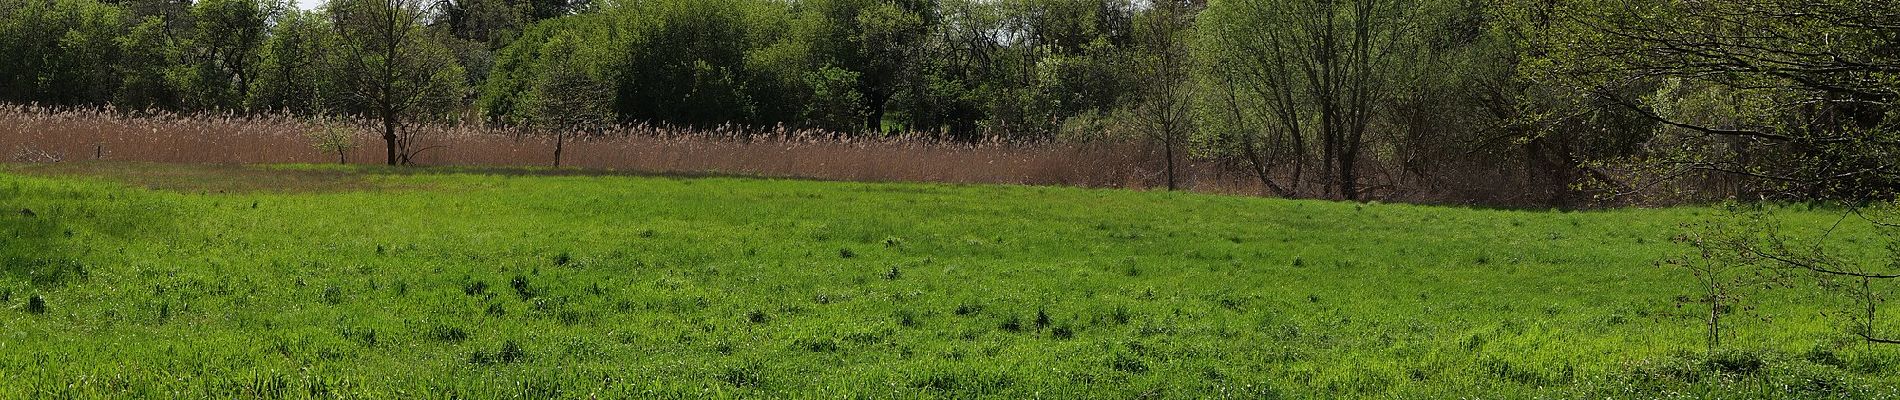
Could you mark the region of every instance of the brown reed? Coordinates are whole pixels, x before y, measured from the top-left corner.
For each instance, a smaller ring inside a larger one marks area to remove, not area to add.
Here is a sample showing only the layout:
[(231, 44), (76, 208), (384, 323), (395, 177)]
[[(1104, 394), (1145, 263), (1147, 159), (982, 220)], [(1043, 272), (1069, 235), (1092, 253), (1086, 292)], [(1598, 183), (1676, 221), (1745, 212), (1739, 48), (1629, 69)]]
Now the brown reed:
[[(651, 173), (698, 173), (856, 181), (899, 181), (986, 184), (1052, 185), (1145, 189), (1161, 186), (1161, 160), (1157, 149), (1142, 141), (1057, 142), (1049, 141), (1018, 142), (995, 140), (972, 143), (941, 140), (917, 134), (862, 136), (815, 130), (729, 125), (699, 130), (661, 124), (629, 124), (580, 135), (566, 142), (562, 165), (585, 169)], [(0, 105), (0, 157), (9, 162), (54, 162), (90, 159), (174, 163), (243, 164), (336, 162), (337, 156), (316, 149), (307, 133), (321, 129), (324, 122), (284, 115), (190, 114), (105, 108), (57, 109), (25, 105)], [(433, 147), (413, 158), (417, 164), (447, 166), (546, 166), (553, 156), (553, 138), (516, 128), (468, 124), (420, 126), (420, 147)], [(1234, 193), (1257, 193), (1247, 180), (1212, 163), (1190, 162), (1186, 174), (1195, 190)], [(351, 127), (358, 147), (348, 153), (350, 163), (381, 164), (384, 146), (369, 123), (332, 121)]]

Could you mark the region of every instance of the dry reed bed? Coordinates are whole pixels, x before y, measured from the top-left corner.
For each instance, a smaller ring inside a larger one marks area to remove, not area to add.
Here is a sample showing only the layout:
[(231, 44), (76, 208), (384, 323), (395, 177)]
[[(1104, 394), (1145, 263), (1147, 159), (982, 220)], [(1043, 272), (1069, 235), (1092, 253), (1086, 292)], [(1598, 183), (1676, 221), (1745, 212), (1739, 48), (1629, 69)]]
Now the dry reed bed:
[[(706, 173), (860, 181), (899, 181), (1079, 186), (1084, 187), (1152, 188), (1164, 185), (1161, 158), (1152, 146), (1137, 141), (1085, 143), (944, 142), (918, 136), (850, 137), (819, 131), (729, 126), (700, 130), (654, 125), (629, 125), (566, 142), (562, 165), (568, 167), (648, 173)], [(102, 109), (56, 109), (19, 105), (0, 105), (0, 155), (10, 162), (57, 162), (95, 159), (150, 162), (231, 164), (336, 162), (336, 156), (318, 151), (307, 134), (322, 127), (314, 121), (279, 115), (200, 114), (194, 115)], [(424, 127), (420, 134), (422, 147), (435, 147), (414, 157), (418, 164), (454, 166), (546, 166), (552, 161), (554, 142), (546, 135), (530, 135), (515, 129), (461, 124)], [(1235, 193), (1258, 193), (1246, 180), (1211, 163), (1190, 163), (1184, 176), (1196, 190)], [(372, 125), (353, 123), (357, 148), (348, 154), (350, 163), (382, 163), (384, 148)]]

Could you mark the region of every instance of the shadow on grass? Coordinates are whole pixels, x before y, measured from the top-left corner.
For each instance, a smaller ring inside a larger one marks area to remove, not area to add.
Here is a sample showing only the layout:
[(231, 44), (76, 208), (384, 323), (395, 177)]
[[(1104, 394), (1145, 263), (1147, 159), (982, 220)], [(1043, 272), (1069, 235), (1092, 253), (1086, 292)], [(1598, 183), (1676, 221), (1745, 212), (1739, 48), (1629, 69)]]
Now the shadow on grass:
[(41, 180), (12, 178), (0, 173), (0, 277), (10, 281), (31, 283), (36, 286), (55, 286), (86, 278), (89, 274), (83, 255), (101, 248), (104, 240), (121, 240), (137, 235), (164, 235), (175, 229), (173, 221), (174, 210), (156, 199), (136, 193), (103, 190), (98, 186), (70, 185)]
[(51, 177), (77, 177), (96, 178), (148, 189), (187, 193), (223, 194), (236, 193), (317, 193), (342, 192), (377, 189), (386, 187), (368, 179), (366, 175), (349, 169), (279, 168), (225, 164), (178, 164), (96, 161), (42, 164), (17, 164), (5, 170), (16, 174)]
[(687, 179), (729, 177), (812, 180), (803, 178), (778, 178), (719, 173), (651, 172), (564, 168), (526, 167), (421, 166), (397, 167), (374, 165), (296, 164), (286, 165), (183, 164), (101, 161), (9, 165), (0, 171), (31, 176), (96, 178), (148, 189), (197, 194), (270, 193), (330, 193), (415, 188), (411, 185), (372, 179), (378, 176), (450, 175), (525, 176), (563, 176), (582, 177), (625, 176)]

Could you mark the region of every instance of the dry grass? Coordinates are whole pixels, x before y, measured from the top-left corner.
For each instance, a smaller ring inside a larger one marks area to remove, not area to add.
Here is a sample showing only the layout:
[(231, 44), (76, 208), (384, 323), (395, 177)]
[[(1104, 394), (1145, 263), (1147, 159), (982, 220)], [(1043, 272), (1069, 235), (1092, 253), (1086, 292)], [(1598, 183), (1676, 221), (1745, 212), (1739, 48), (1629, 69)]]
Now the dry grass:
[[(900, 181), (982, 184), (1056, 185), (1101, 188), (1154, 189), (1166, 186), (1160, 147), (1142, 140), (1067, 142), (949, 142), (921, 136), (861, 137), (822, 131), (730, 126), (699, 130), (657, 125), (627, 125), (566, 141), (562, 165), (570, 172), (699, 175), (705, 174), (857, 181)], [(0, 162), (53, 163), (93, 160), (132, 162), (229, 165), (337, 162), (337, 155), (319, 150), (311, 134), (325, 129), (321, 122), (278, 115), (185, 115), (105, 109), (58, 109), (0, 104)], [(1538, 184), (1520, 164), (1436, 165), (1431, 171), (1406, 173), (1372, 160), (1365, 160), (1362, 185), (1371, 199), (1420, 203), (1507, 206), (1545, 206), (1568, 182)], [(420, 165), (496, 168), (549, 166), (555, 147), (551, 136), (476, 124), (424, 126), (415, 147), (428, 149), (412, 158)], [(1184, 159), (1181, 164), (1182, 187), (1199, 192), (1257, 195), (1267, 192), (1238, 160)], [(356, 146), (346, 157), (353, 164), (381, 164), (385, 153), (375, 125), (331, 123), (351, 133)], [(1309, 169), (1306, 184), (1295, 189), (1301, 197), (1318, 197), (1327, 192)], [(188, 190), (253, 190), (245, 187), (176, 185), (161, 183), (159, 187)], [(188, 181), (150, 176), (128, 178), (132, 181)]]
[[(857, 181), (902, 181), (1047, 185), (1146, 189), (1163, 186), (1159, 152), (1142, 142), (1048, 143), (957, 143), (912, 136), (870, 138), (841, 136), (822, 131), (728, 127), (697, 131), (649, 124), (615, 128), (566, 143), (562, 166), (641, 173), (703, 173)], [(0, 155), (10, 162), (37, 163), (95, 160), (208, 164), (331, 163), (338, 157), (315, 149), (306, 134), (319, 128), (316, 122), (282, 116), (186, 115), (105, 109), (61, 110), (13, 105), (0, 107)], [(433, 148), (414, 157), (418, 164), (445, 166), (545, 166), (552, 162), (553, 144), (549, 138), (508, 129), (466, 124), (423, 128), (421, 146)], [(1189, 163), (1185, 175), (1194, 190), (1235, 193), (1258, 193), (1247, 179), (1210, 163)], [(381, 164), (384, 149), (370, 126), (355, 128), (357, 148), (348, 154), (350, 163)]]

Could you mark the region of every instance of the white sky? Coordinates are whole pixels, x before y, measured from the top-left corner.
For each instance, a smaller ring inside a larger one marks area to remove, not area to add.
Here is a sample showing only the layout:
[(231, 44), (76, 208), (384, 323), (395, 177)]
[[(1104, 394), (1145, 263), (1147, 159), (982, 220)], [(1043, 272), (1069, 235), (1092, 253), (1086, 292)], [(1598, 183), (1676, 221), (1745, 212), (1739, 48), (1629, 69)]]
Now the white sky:
[(292, 6), (300, 10), (308, 11), (322, 6), (325, 0), (287, 0)]

